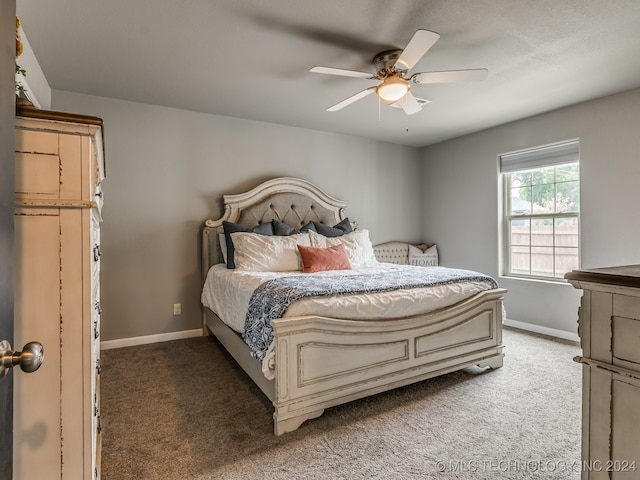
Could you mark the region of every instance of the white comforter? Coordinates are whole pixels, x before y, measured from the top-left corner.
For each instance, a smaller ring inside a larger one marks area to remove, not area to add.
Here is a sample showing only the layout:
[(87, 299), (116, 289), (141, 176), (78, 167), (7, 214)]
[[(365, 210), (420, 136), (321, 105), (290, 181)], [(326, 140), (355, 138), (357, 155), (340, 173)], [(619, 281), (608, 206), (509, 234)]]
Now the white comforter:
[[(429, 312), (455, 304), (481, 291), (492, 288), (491, 284), (484, 282), (466, 282), (411, 289), (403, 289), (386, 292), (328, 297), (305, 298), (292, 303), (286, 311), (284, 317), (315, 315), (347, 319), (383, 319), (405, 317)], [(201, 296), (202, 304), (218, 315), (222, 321), (237, 332), (242, 333), (244, 329), (245, 319), (250, 299), (254, 291), (261, 283), (278, 277), (300, 275), (332, 275), (336, 272), (318, 272), (313, 274), (298, 272), (261, 272), (243, 271), (227, 269), (225, 264), (217, 264), (209, 270)], [(381, 263), (374, 267), (361, 268), (351, 272), (369, 273), (402, 269), (399, 265)], [(262, 367), (267, 378), (273, 378), (275, 362), (272, 345)]]

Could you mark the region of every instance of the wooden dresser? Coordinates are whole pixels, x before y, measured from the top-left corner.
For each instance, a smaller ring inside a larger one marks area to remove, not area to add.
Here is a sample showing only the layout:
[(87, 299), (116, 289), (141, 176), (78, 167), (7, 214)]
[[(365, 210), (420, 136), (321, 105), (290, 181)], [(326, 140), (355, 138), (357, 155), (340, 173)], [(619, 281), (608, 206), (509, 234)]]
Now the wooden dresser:
[(574, 287), (584, 290), (579, 311), (579, 332), (583, 354), (575, 359), (583, 364), (582, 438), (582, 479), (636, 479), (640, 477), (640, 265), (572, 271), (565, 276)]
[(14, 479), (96, 479), (100, 477), (100, 450), (101, 446), (99, 393), (100, 271), (100, 231), (102, 200), (101, 183), (105, 176), (101, 118), (30, 109), (22, 109), (17, 111), (15, 139), (15, 344), (21, 346), (32, 339), (41, 342), (44, 348), (44, 361), (41, 368), (31, 375), (15, 375), (14, 414)]

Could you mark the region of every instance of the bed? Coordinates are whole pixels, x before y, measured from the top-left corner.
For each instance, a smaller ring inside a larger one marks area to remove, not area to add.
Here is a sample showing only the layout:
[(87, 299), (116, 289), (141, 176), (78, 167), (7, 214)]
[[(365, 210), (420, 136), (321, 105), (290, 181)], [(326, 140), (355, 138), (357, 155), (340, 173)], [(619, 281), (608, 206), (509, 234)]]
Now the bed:
[[(333, 226), (348, 224), (355, 229), (331, 244), (347, 243), (347, 238), (362, 238), (367, 231), (347, 219), (345, 202), (335, 199), (307, 180), (286, 177), (269, 180), (243, 194), (224, 195), (224, 212), (221, 218), (206, 220), (202, 231), (203, 313), (203, 333), (214, 335), (273, 404), (274, 434), (279, 435), (298, 429), (306, 420), (320, 416), (326, 408), (471, 366), (499, 368), (503, 363), (502, 326), (504, 290), (480, 277), (456, 290), (458, 296), (432, 305), (430, 300), (421, 302), (413, 309), (405, 310), (402, 303), (386, 300), (372, 307), (371, 313), (362, 307), (364, 300), (358, 298), (359, 314), (344, 313), (340, 306), (328, 304), (314, 314), (313, 298), (298, 299), (280, 316), (267, 322), (270, 336), (266, 342), (271, 349), (259, 361), (253, 344), (251, 348), (236, 327), (229, 327), (232, 298), (248, 299), (250, 290), (277, 275), (260, 271), (258, 281), (253, 278), (254, 272), (230, 270), (226, 267), (223, 225), (227, 222), (249, 229), (272, 222), (298, 229), (309, 224)], [(366, 268), (376, 270), (376, 277), (405, 274), (401, 271), (413, 268), (412, 274), (451, 269), (436, 267), (398, 267), (407, 263), (410, 245), (404, 242), (389, 242), (372, 247), (375, 265), (370, 263), (348, 275), (370, 275)], [(246, 239), (258, 239), (261, 235), (240, 233), (232, 236), (238, 249)], [(284, 280), (300, 281), (306, 274), (292, 271)], [(232, 287), (223, 282), (242, 276), (247, 277)], [(217, 303), (205, 298), (215, 294), (223, 295)], [(328, 240), (320, 234), (308, 233), (312, 238)], [(330, 276), (336, 272), (318, 272), (317, 276)], [(432, 298), (445, 297), (438, 289)], [(371, 297), (388, 293), (373, 291)], [(447, 284), (430, 288), (448, 288)], [(429, 289), (420, 288), (420, 296)]]

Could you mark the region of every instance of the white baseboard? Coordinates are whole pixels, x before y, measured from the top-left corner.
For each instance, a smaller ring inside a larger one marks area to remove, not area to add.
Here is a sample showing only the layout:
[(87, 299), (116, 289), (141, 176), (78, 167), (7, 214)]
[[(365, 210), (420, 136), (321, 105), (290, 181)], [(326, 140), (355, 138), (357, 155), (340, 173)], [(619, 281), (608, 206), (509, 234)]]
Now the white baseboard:
[(162, 342), (195, 337), (203, 335), (203, 329), (195, 329), (189, 330), (144, 336), (105, 341), (101, 341), (100, 345), (100, 349), (103, 350), (140, 345)]
[(574, 333), (533, 324), (509, 319), (505, 319), (503, 323), (506, 326), (541, 334), (563, 339), (578, 342), (580, 341), (578, 334)]

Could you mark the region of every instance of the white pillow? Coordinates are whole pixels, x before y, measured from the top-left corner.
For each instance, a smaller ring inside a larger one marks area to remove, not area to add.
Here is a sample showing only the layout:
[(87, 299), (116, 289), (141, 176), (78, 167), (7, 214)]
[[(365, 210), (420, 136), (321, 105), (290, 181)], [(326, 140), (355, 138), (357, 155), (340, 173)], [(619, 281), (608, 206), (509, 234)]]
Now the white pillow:
[(423, 252), (422, 250), (414, 246), (410, 245), (409, 248), (409, 264), (417, 266), (438, 266), (438, 258), (437, 245), (434, 244)]
[(237, 232), (231, 234), (235, 250), (234, 260), (237, 270), (254, 271), (273, 271), (277, 272), (288, 271), (302, 271), (302, 266), (297, 245), (311, 246), (309, 236), (306, 232), (287, 236), (268, 236), (246, 232)]
[(373, 246), (370, 240), (368, 230), (355, 230), (355, 231), (336, 237), (327, 237), (312, 231), (309, 232), (312, 247), (325, 248), (340, 244), (344, 245), (352, 268), (374, 266), (378, 264), (373, 250)]

